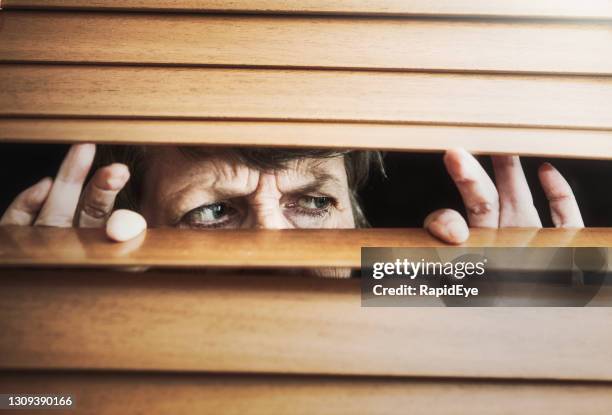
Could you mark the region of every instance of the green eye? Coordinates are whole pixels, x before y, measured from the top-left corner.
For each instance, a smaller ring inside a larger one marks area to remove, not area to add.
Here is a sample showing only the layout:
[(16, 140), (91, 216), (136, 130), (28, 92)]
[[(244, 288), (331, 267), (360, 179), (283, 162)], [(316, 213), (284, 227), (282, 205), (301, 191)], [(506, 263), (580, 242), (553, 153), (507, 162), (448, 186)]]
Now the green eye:
[(310, 196), (302, 196), (298, 201), (298, 206), (304, 209), (315, 210), (321, 210), (326, 209), (332, 204), (332, 199), (328, 197), (320, 196), (316, 197)]
[(209, 205), (201, 206), (187, 213), (183, 218), (183, 222), (193, 225), (206, 225), (219, 223), (230, 217), (235, 213), (234, 209), (229, 206), (225, 203), (215, 203)]
[(210, 214), (213, 218), (214, 219), (218, 219), (222, 217), (226, 214), (227, 208), (224, 204), (217, 203), (206, 207), (210, 213)]

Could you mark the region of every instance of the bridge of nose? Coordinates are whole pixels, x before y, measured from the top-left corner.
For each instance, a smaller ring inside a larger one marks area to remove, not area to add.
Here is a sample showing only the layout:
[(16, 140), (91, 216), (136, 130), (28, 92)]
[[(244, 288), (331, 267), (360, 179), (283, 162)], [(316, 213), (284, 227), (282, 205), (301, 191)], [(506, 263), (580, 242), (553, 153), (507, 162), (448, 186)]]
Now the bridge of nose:
[(259, 180), (256, 190), (248, 197), (249, 209), (249, 220), (245, 221), (245, 227), (263, 229), (285, 229), (293, 227), (289, 220), (284, 216), (282, 205), (282, 193), (279, 188), (277, 179), (275, 174), (271, 173), (260, 173)]

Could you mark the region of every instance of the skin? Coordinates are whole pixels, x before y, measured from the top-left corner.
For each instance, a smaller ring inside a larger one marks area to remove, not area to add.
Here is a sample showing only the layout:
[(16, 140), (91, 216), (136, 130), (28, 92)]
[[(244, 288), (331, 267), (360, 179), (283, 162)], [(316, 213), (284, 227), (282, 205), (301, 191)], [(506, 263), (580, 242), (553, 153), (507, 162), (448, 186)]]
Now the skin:
[[(342, 158), (316, 159), (306, 159), (290, 162), (285, 170), (264, 172), (230, 160), (222, 154), (214, 153), (203, 159), (188, 158), (175, 149), (165, 149), (162, 154), (159, 150), (150, 155), (153, 167), (148, 174), (144, 189), (142, 212), (152, 226), (169, 226), (199, 228), (251, 228), (274, 229), (309, 228), (354, 228), (354, 219), (349, 196), (346, 172)], [(315, 198), (319, 198), (319, 202), (325, 208), (317, 208)], [(223, 210), (214, 218), (214, 208)]]
[[(137, 236), (149, 225), (206, 228), (212, 227), (285, 229), (290, 228), (353, 228), (354, 224), (344, 163), (341, 158), (320, 160), (308, 159), (293, 162), (283, 171), (261, 172), (214, 153), (202, 160), (191, 160), (175, 149), (166, 149), (153, 154), (150, 171), (146, 178), (141, 212), (112, 211), (116, 196), (129, 180), (128, 167), (121, 164), (112, 164), (97, 170), (85, 188), (84, 183), (94, 159), (95, 144), (78, 144), (71, 147), (62, 164), (55, 179), (45, 178), (18, 195), (0, 219), (0, 225), (78, 227), (105, 227), (110, 239), (124, 241)], [(469, 228), (528, 227), (542, 227), (518, 156), (493, 156), (495, 183), (472, 155), (461, 149), (447, 150), (444, 159), (446, 169), (459, 190), (468, 213), (467, 219), (455, 210), (443, 209), (428, 214), (423, 225), (432, 235), (449, 244), (462, 244), (469, 236)], [(554, 227), (584, 227), (576, 199), (568, 183), (552, 165), (545, 163), (539, 169), (540, 183), (549, 201)]]

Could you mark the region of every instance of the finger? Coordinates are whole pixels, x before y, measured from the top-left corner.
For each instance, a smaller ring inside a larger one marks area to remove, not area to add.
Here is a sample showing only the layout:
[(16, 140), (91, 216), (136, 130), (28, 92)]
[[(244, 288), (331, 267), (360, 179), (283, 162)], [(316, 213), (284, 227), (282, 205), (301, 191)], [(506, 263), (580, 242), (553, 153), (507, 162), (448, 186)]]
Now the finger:
[(81, 192), (84, 181), (91, 167), (95, 153), (95, 145), (91, 144), (76, 144), (71, 147), (64, 159), (48, 196), (35, 223), (37, 225), (64, 227), (68, 227), (72, 226), (74, 216)]
[(516, 227), (541, 227), (542, 225), (537, 211), (533, 203), (533, 198), (518, 156), (493, 156), (492, 159), (500, 205), (500, 212), (499, 227), (506, 227), (512, 226)]
[(146, 230), (147, 224), (143, 216), (135, 212), (123, 209), (119, 209), (112, 213), (106, 224), (106, 233), (109, 238), (115, 241), (120, 242), (127, 241), (136, 237)]
[(53, 182), (51, 178), (47, 177), (25, 190), (17, 196), (0, 219), (0, 225), (14, 225), (27, 226), (31, 225), (34, 221), (49, 193)]
[(549, 202), (552, 219), (555, 227), (584, 227), (583, 220), (576, 200), (569, 184), (556, 168), (549, 163), (543, 163), (539, 169), (539, 178), (545, 194)]
[(424, 221), (424, 227), (435, 237), (445, 242), (453, 244), (459, 244), (465, 242), (469, 236), (469, 228), (464, 218), (456, 211), (449, 209), (440, 209), (429, 214)]
[(79, 227), (102, 227), (111, 213), (117, 196), (124, 186), (129, 178), (129, 171), (126, 165), (115, 163), (97, 170), (93, 177), (87, 185), (83, 194), (79, 216)]
[(496, 228), (499, 224), (499, 199), (497, 191), (491, 179), (477, 160), (470, 154), (462, 149), (453, 149), (447, 151), (445, 155), (444, 160), (447, 170), (455, 183), (460, 193), (467, 211), (469, 225), (475, 227), (483, 227)]

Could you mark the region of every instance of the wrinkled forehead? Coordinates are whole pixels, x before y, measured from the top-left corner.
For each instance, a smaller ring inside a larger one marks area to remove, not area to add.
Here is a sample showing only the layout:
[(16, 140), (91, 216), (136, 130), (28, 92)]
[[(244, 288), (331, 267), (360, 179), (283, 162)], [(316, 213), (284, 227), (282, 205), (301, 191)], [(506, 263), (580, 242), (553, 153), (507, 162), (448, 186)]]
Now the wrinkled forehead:
[(331, 186), (348, 187), (343, 155), (322, 158), (306, 157), (297, 158), (281, 163), (277, 167), (273, 168), (258, 166), (242, 161), (234, 153), (222, 149), (208, 148), (202, 148), (195, 151), (190, 149), (174, 147), (152, 149), (147, 155), (147, 179), (148, 185), (155, 184), (157, 188), (182, 187), (196, 184), (201, 187), (229, 188), (235, 191), (241, 189), (246, 192), (253, 191), (257, 184), (262, 174), (274, 175), (280, 191), (291, 189), (309, 183), (316, 182), (320, 184), (324, 182)]

